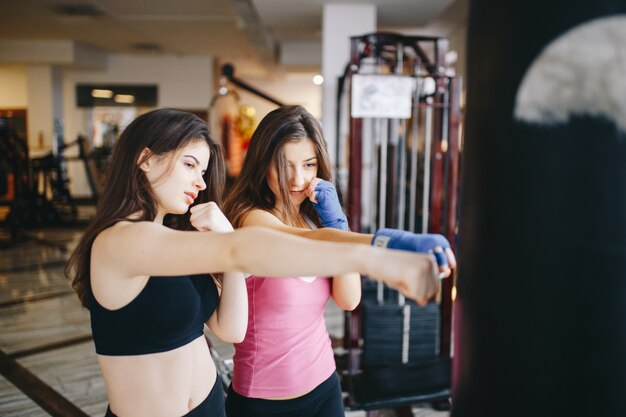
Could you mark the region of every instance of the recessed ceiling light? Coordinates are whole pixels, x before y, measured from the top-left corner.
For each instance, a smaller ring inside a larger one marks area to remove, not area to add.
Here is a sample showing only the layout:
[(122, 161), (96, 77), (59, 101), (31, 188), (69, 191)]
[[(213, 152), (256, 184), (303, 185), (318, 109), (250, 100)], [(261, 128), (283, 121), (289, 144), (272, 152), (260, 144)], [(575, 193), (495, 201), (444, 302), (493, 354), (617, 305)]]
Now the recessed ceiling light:
[(114, 96), (114, 101), (118, 103), (123, 103), (127, 104), (132, 103), (135, 101), (135, 97), (133, 95), (123, 94), (118, 94)]
[(112, 98), (113, 96), (113, 92), (112, 90), (104, 89), (93, 89), (91, 93), (91, 96), (95, 98)]

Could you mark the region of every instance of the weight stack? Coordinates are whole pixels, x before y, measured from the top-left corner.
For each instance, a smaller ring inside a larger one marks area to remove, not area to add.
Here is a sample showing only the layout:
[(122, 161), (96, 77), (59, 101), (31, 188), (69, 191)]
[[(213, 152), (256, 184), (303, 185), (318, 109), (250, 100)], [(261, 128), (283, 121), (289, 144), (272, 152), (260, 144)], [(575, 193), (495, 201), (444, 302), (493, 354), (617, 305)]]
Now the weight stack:
[[(404, 306), (388, 301), (382, 304), (371, 300), (364, 300), (362, 305), (363, 317), (362, 333), (363, 341), (363, 353), (362, 360), (364, 365), (398, 364), (418, 362), (436, 358), (439, 352), (440, 310), (437, 303), (432, 302), (422, 307), (413, 302), (406, 301)], [(405, 309), (409, 309), (409, 312), (405, 318)], [(409, 343), (404, 349), (403, 355), (403, 343)], [(405, 329), (408, 331), (405, 336)]]

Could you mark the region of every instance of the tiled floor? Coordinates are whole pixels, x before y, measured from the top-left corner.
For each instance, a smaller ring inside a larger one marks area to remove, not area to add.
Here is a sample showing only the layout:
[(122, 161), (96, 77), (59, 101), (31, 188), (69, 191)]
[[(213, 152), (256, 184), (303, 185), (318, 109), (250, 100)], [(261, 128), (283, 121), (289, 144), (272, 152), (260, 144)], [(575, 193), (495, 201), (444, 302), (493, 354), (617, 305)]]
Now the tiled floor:
[[(67, 416), (103, 416), (107, 404), (106, 393), (91, 339), (88, 313), (80, 305), (63, 273), (65, 261), (81, 234), (80, 228), (52, 228), (47, 230), (29, 231), (26, 240), (13, 244), (9, 242), (7, 233), (0, 228), (0, 416), (12, 417)], [(341, 337), (343, 316), (336, 307), (330, 304), (327, 313), (327, 325), (334, 336)], [(233, 347), (208, 334), (219, 357), (227, 362), (233, 356)], [(427, 404), (413, 408), (414, 417), (448, 417), (449, 412), (431, 410)], [(366, 417), (366, 412), (358, 411), (346, 411), (346, 417)], [(396, 414), (391, 410), (384, 410), (382, 415), (391, 417)]]

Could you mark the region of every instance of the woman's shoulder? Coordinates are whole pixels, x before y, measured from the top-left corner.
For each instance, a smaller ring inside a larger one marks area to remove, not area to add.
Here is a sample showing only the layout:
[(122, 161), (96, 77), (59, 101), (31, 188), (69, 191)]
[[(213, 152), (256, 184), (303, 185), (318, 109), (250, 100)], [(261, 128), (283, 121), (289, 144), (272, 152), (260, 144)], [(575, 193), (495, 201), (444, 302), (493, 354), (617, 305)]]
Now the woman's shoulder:
[(247, 212), (242, 218), (240, 223), (241, 227), (254, 226), (270, 226), (284, 225), (276, 215), (269, 211), (262, 209), (258, 208), (254, 208)]
[[(105, 265), (108, 272), (115, 265), (117, 275), (126, 277), (140, 275), (150, 275), (150, 273), (145, 273), (138, 274), (130, 271), (136, 269), (140, 263), (140, 258), (154, 256), (149, 254), (159, 253), (164, 242), (171, 241), (173, 237), (167, 233), (178, 233), (160, 224), (147, 221), (130, 221), (122, 220), (105, 229), (97, 235), (93, 242), (91, 254), (92, 268), (96, 268)], [(150, 265), (158, 263), (154, 258)]]
[(145, 221), (138, 221), (122, 220), (101, 231), (96, 237), (94, 241), (94, 247), (111, 246), (119, 248), (123, 247), (125, 242), (132, 242), (137, 239), (144, 239), (151, 235), (157, 233), (164, 232), (169, 229), (162, 225), (153, 222)]
[(98, 236), (116, 235), (122, 233), (132, 233), (137, 231), (146, 230), (154, 230), (167, 229), (166, 227), (160, 224), (149, 221), (120, 220), (102, 231)]
[(289, 233), (298, 235), (316, 228), (314, 223), (308, 221), (306, 217), (301, 217), (301, 224), (295, 225), (288, 224), (282, 220), (276, 212), (262, 209), (253, 209), (244, 217), (240, 223), (240, 227), (258, 226), (270, 228)]

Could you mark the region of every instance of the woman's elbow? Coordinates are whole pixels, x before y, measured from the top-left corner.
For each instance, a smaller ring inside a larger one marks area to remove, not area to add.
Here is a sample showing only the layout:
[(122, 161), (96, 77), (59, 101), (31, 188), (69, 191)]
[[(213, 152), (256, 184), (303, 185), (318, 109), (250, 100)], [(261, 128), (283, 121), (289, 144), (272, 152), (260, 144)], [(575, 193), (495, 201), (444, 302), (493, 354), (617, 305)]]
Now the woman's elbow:
[(245, 338), (246, 330), (245, 332), (245, 329), (241, 331), (232, 331), (225, 334), (220, 337), (224, 342), (229, 343), (242, 343)]
[(244, 341), (245, 337), (245, 333), (244, 333), (240, 335), (235, 335), (226, 342), (230, 343), (241, 343)]
[(336, 305), (341, 309), (347, 311), (353, 311), (359, 304), (361, 300), (361, 295), (362, 291), (360, 282), (361, 278), (359, 274), (355, 273), (353, 274), (348, 274), (338, 277), (333, 278), (332, 287), (332, 298)]
[(210, 330), (221, 340), (227, 343), (241, 343), (245, 338), (247, 330), (247, 319), (243, 323), (231, 324), (227, 325), (221, 324), (221, 326), (218, 324), (211, 327), (210, 326)]
[(361, 297), (360, 296), (358, 297), (353, 297), (343, 298), (340, 300), (335, 300), (335, 304), (341, 309), (345, 311), (352, 311), (359, 305)]
[(359, 305), (360, 301), (360, 297), (348, 304), (344, 310), (347, 311), (353, 311)]

